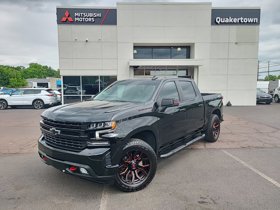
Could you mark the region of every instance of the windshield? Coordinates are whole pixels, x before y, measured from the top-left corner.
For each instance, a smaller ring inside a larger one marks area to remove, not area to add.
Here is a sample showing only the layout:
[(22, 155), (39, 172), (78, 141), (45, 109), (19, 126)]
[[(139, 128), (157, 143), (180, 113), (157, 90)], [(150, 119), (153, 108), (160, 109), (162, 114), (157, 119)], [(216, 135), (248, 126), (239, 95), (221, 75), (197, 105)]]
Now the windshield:
[(267, 93), (261, 89), (258, 88), (257, 91), (259, 93)]
[(121, 81), (114, 83), (114, 84), (103, 91), (94, 98), (94, 100), (109, 101), (115, 101), (134, 102), (146, 102), (150, 100), (154, 94), (156, 89), (161, 81), (155, 80), (124, 80), (126, 81)]

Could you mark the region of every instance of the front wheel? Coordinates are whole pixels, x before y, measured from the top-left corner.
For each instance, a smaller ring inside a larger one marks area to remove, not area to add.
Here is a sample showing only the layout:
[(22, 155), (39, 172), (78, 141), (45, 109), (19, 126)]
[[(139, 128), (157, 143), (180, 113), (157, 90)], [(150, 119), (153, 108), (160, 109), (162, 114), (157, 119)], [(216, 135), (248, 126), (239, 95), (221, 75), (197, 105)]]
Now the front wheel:
[(137, 191), (144, 188), (151, 182), (155, 175), (157, 166), (157, 158), (155, 153), (152, 147), (148, 144), (142, 140), (138, 139), (131, 139), (125, 146), (123, 149), (121, 158), (118, 169), (116, 173), (115, 180), (115, 185), (121, 190), (127, 192)]
[(33, 104), (34, 109), (42, 109), (44, 106), (44, 102), (42, 100), (38, 99), (34, 101)]
[(208, 126), (206, 132), (205, 140), (208, 142), (216, 142), (218, 140), (220, 133), (220, 124), (221, 122), (218, 116), (214, 114), (212, 114), (209, 120)]

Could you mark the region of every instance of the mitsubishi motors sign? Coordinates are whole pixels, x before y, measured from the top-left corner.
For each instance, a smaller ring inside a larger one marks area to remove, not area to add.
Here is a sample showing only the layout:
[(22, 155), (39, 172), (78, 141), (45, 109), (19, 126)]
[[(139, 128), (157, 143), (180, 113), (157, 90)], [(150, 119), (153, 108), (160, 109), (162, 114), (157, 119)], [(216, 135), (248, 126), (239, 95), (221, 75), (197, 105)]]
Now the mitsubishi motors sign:
[(57, 24), (78, 24), (99, 25), (116, 25), (117, 23), (117, 13), (116, 9), (100, 9), (80, 8), (57, 8)]

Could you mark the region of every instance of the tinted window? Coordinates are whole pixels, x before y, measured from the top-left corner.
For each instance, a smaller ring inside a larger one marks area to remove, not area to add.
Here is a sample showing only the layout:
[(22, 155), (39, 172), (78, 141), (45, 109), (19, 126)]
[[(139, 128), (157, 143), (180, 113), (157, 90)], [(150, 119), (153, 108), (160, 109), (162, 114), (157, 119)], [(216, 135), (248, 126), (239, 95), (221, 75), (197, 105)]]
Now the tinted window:
[(22, 95), (23, 94), (23, 90), (16, 90), (12, 92), (12, 95)]
[(159, 93), (158, 101), (161, 102), (163, 98), (168, 99), (175, 99), (179, 100), (179, 96), (176, 86), (174, 82), (169, 82), (165, 83), (163, 87), (161, 89)]
[(100, 91), (101, 91), (106, 88), (106, 87), (110, 85), (117, 80), (117, 77), (115, 76), (100, 76)]
[(135, 47), (134, 50), (134, 58), (137, 59), (148, 59), (152, 58), (152, 48), (148, 47)]
[(190, 47), (188, 46), (141, 46), (135, 46), (133, 51), (134, 59), (186, 59), (190, 58)]
[(44, 90), (47, 91), (49, 93), (54, 93), (54, 90), (50, 89), (46, 89), (48, 90)]
[(182, 90), (183, 96), (182, 95), (183, 99), (184, 100), (192, 99), (196, 97), (196, 95), (195, 91), (191, 82), (185, 81), (179, 81), (180, 86)]
[(37, 94), (41, 93), (41, 90), (33, 89), (27, 89), (26, 90), (25, 89), (23, 93), (24, 95), (33, 94)]
[(189, 47), (172, 47), (171, 50), (171, 57), (174, 59), (183, 59), (190, 58), (190, 56), (189, 51), (190, 53)]
[(156, 47), (158, 48), (153, 48), (153, 59), (169, 59), (171, 58), (170, 49), (169, 47)]
[(99, 80), (99, 76), (82, 76), (82, 83), (83, 95), (94, 95), (98, 93), (99, 91), (99, 85), (100, 81)]
[(80, 78), (79, 76), (64, 76), (63, 79), (64, 91), (64, 95), (81, 95)]

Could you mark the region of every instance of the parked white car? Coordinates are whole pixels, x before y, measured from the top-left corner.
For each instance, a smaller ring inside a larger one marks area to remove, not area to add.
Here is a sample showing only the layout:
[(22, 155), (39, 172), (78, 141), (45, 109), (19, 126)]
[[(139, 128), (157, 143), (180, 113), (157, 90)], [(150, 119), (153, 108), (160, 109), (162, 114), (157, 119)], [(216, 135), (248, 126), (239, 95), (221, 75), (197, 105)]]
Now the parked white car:
[(21, 88), (23, 89), (18, 89), (10, 94), (11, 95), (0, 95), (0, 110), (6, 109), (9, 106), (13, 107), (25, 105), (30, 105), (34, 107), (36, 109), (41, 109), (45, 107), (45, 105), (53, 105), (58, 103), (56, 94), (54, 93), (52, 89), (42, 88)]
[(275, 89), (273, 96), (275, 102), (280, 102), (280, 85), (279, 87)]

